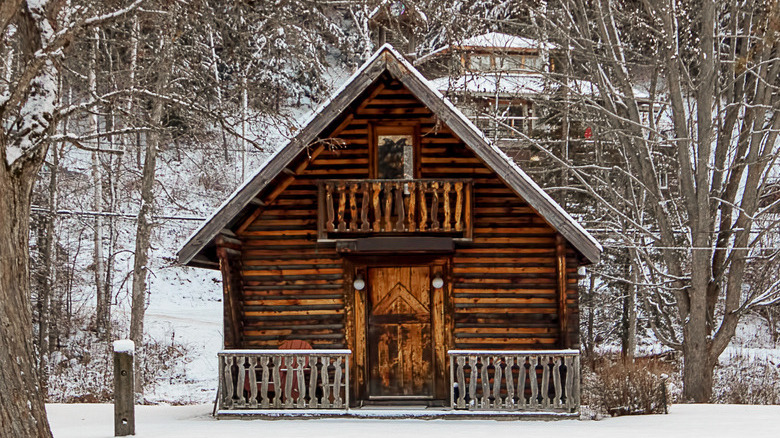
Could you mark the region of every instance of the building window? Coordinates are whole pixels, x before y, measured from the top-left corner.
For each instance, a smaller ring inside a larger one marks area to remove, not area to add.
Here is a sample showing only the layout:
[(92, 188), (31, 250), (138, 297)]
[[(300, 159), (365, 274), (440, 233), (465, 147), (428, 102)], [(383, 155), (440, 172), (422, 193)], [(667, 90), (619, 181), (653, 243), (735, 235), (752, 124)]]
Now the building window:
[(414, 146), (413, 135), (409, 134), (379, 134), (377, 137), (377, 177), (380, 179), (412, 179), (414, 176)]
[(482, 55), (472, 54), (470, 57), (470, 69), (473, 71), (488, 71), (492, 70), (492, 66), (491, 55)]

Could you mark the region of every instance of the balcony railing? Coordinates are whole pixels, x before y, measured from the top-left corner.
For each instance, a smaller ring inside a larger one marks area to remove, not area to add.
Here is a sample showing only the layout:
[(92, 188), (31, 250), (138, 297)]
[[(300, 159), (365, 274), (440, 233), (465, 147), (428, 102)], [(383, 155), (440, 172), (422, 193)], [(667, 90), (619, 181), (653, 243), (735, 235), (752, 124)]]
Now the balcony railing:
[(412, 180), (402, 179), (388, 180), (367, 179), (363, 180), (325, 180), (319, 182), (318, 239), (336, 239), (345, 235), (352, 237), (357, 234), (371, 235), (377, 233), (412, 233), (449, 235), (457, 238), (470, 239), (472, 235), (472, 181), (463, 179), (420, 179)]
[(219, 363), (219, 410), (264, 409), (346, 409), (349, 405), (349, 360), (351, 350), (226, 350), (218, 353)]
[(529, 351), (484, 351), (450, 350), (450, 371), (451, 405), (453, 409), (515, 411), (579, 412), (580, 403), (580, 367), (579, 352), (575, 350)]

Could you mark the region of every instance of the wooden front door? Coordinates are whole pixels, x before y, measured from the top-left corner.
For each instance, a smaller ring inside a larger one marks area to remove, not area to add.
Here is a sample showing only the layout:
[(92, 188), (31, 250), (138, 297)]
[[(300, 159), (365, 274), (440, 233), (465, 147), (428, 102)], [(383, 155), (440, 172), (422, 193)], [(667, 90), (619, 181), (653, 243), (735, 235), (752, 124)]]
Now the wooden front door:
[(431, 307), (430, 270), (428, 266), (416, 267), (387, 267), (369, 268), (368, 273), (369, 282), (368, 301), (368, 334), (367, 338), (369, 370), (368, 377), (369, 399), (424, 399), (433, 398), (434, 391)]

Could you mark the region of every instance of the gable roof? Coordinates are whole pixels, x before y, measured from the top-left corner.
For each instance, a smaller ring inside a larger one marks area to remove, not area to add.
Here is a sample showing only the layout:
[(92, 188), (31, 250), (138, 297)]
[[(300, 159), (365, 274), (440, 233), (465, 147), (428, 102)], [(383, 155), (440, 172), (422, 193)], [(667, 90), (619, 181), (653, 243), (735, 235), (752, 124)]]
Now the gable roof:
[(229, 225), (277, 175), (308, 147), (347, 107), (381, 75), (386, 72), (398, 80), (427, 107), (490, 168), (584, 256), (592, 263), (597, 262), (602, 248), (600, 244), (550, 197), (505, 154), (488, 140), (481, 131), (438, 91), (408, 62), (392, 46), (385, 44), (357, 71), (303, 124), (303, 128), (287, 145), (280, 149), (233, 193), (190, 237), (177, 254), (179, 263), (199, 265), (192, 260)]

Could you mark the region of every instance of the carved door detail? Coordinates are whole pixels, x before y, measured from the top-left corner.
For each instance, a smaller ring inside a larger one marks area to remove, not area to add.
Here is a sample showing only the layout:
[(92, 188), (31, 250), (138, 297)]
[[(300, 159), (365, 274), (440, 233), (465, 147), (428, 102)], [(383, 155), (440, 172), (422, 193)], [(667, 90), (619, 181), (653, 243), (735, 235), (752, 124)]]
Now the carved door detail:
[(433, 398), (433, 355), (431, 329), (431, 313), (430, 268), (425, 267), (386, 267), (369, 269), (368, 320), (369, 398), (375, 399), (410, 398)]

